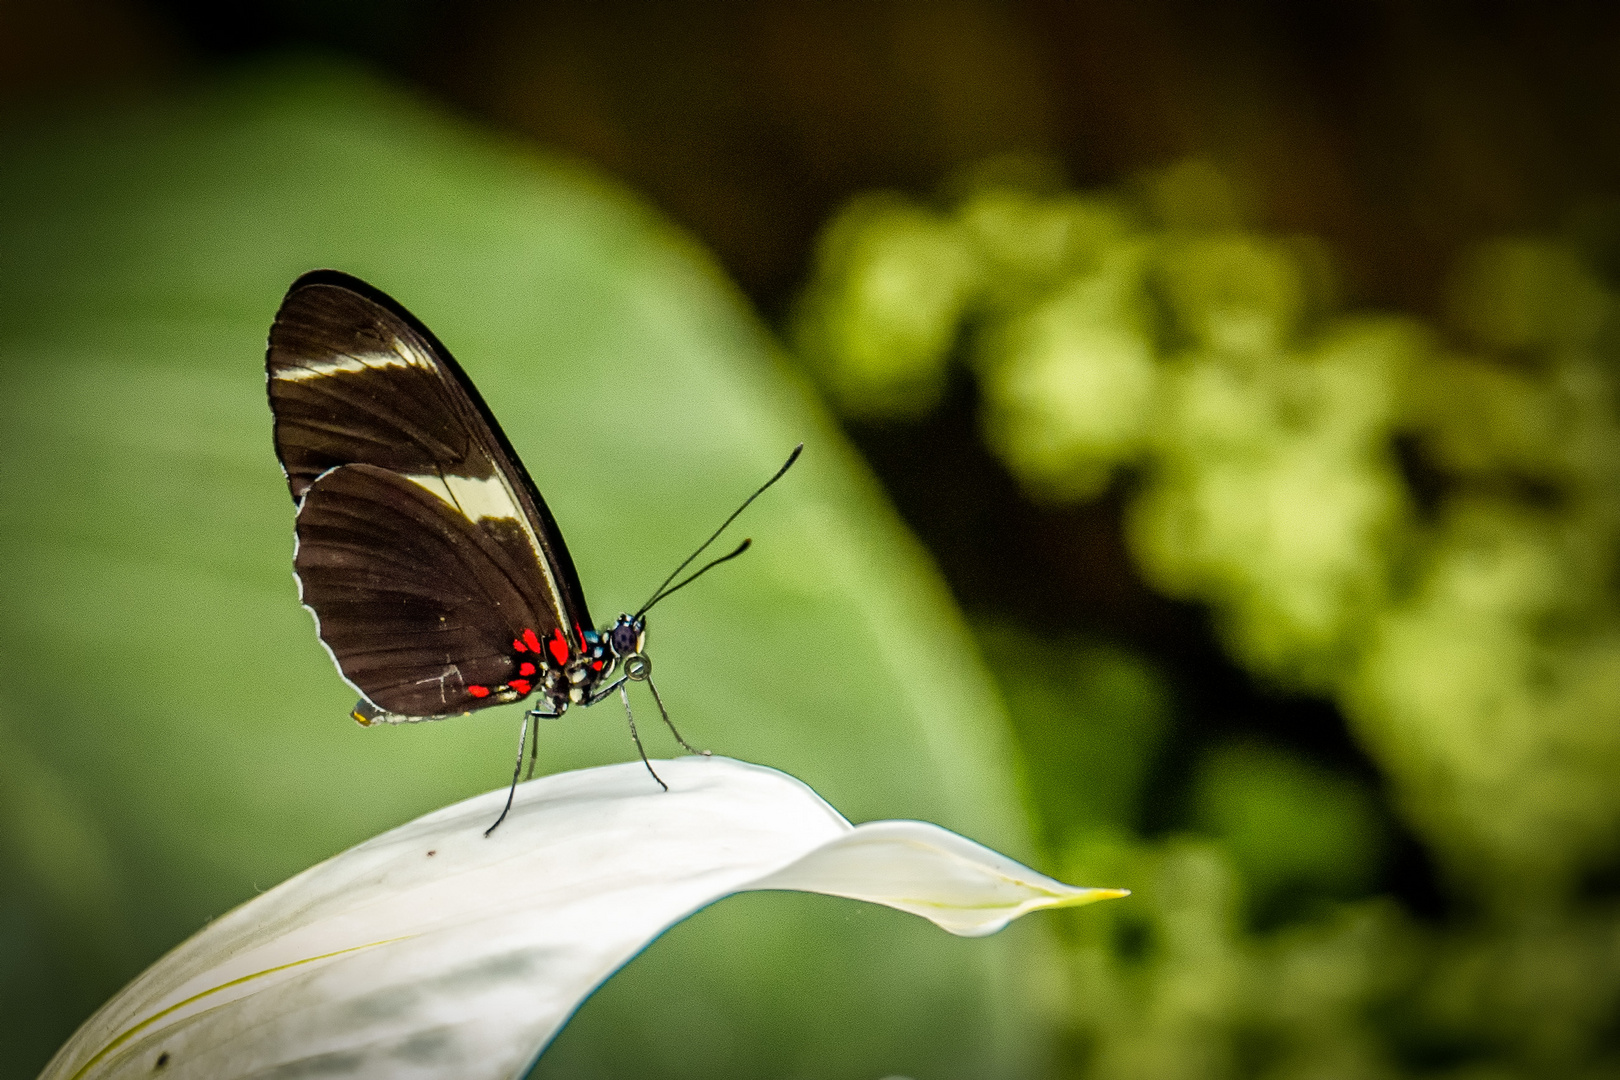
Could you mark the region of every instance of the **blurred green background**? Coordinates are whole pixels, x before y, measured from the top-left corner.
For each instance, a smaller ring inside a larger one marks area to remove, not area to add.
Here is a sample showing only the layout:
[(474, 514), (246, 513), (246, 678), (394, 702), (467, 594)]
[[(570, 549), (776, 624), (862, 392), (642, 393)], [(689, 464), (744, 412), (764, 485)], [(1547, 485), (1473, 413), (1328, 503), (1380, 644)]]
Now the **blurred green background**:
[[(733, 898), (675, 929), (587, 1002), (536, 1076), (1239, 1078), (1620, 1078), (1620, 128), (1620, 12), (1592, 4), (955, 0), (537, 3), (65, 0), (0, 8), (0, 539), (8, 572), (0, 644), (0, 1074), (28, 1076), (99, 1000), (198, 924), (316, 859), (417, 812), (499, 784), (513, 734), (504, 714), (401, 732), (360, 732), (287, 575), (291, 511), (271, 454), (259, 356), (281, 290), (302, 269), (332, 264), (374, 280), (431, 324), (478, 380), (564, 525), (599, 620), (633, 604), (799, 438), (805, 463), (749, 515), (756, 552), (660, 609), (652, 634), (665, 694), (695, 741), (798, 773), (853, 818), (928, 816), (1076, 883), (1132, 887), (1131, 900), (1024, 921), (988, 942), (959, 942), (902, 916), (820, 897)], [(594, 710), (545, 729), (551, 769), (628, 757), (620, 721)]]

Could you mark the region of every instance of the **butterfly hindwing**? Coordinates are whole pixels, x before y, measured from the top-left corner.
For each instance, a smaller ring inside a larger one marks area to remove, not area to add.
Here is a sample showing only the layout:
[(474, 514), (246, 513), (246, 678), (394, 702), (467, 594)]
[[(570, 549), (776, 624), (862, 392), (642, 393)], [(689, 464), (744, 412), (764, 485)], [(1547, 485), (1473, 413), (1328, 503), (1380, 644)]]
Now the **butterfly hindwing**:
[(328, 471), (307, 490), (298, 513), (296, 567), (304, 603), (316, 613), (321, 635), (345, 675), (371, 702), (390, 713), (413, 717), (458, 714), (491, 702), (488, 695), (474, 697), (468, 686), (500, 687), (514, 675), (511, 642), (527, 627), (546, 637), (557, 623), (551, 612), (535, 608), (524, 595), (523, 581), (537, 569), (512, 562), (507, 548), (432, 491), (385, 469), (353, 464)]
[(513, 698), (512, 694), (473, 696), (465, 688), (504, 685), (511, 672), (511, 638), (528, 627), (544, 637), (555, 627), (592, 626), (574, 567), (552, 517), (476, 389), (432, 333), (389, 298), (348, 275), (319, 270), (293, 283), (272, 327), (267, 363), (277, 449), (293, 497), (299, 501), (297, 571), (304, 602), (316, 615), (322, 637), (345, 677), (381, 710), (409, 718), (452, 715)]

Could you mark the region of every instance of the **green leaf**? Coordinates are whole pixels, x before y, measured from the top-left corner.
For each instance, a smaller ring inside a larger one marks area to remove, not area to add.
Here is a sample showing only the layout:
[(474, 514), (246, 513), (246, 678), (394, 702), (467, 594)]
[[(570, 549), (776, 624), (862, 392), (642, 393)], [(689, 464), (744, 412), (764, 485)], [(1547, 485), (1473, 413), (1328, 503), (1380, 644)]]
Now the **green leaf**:
[[(0, 712), (17, 742), (61, 783), (107, 851), (133, 960), (110, 960), (73, 996), (36, 981), (26, 996), (67, 1002), (44, 1023), (0, 1017), (0, 1041), (24, 1076), (83, 1018), (83, 1009), (204, 921), (330, 853), (510, 776), (518, 709), (404, 730), (362, 730), (345, 719), (352, 702), (299, 606), (290, 572), (292, 509), (271, 449), (262, 360), (266, 330), (287, 283), (311, 266), (341, 267), (391, 292), (436, 331), (476, 380), (561, 521), (599, 620), (634, 605), (803, 439), (803, 462), (744, 519), (755, 550), (656, 609), (648, 641), (673, 718), (696, 745), (778, 766), (804, 778), (855, 818), (931, 819), (1027, 858), (1003, 717), (945, 591), (855, 458), (707, 256), (626, 193), (579, 167), (483, 135), (408, 98), (341, 71), (277, 65), (176, 102), (149, 103), (8, 135), (0, 211), (0, 541), (10, 584), (0, 615)], [(892, 913), (808, 897), (756, 896), (705, 912), (667, 936), (585, 1008), (547, 1058), (576, 1075), (1020, 1075), (1039, 1064), (1045, 1018), (1027, 1004), (1052, 962), (1043, 933), (1028, 926), (971, 947)], [(634, 754), (614, 703), (542, 728), (546, 770), (622, 761)], [(20, 874), (0, 876), (0, 913), (44, 904)], [(0, 835), (38, 819), (0, 820)]]

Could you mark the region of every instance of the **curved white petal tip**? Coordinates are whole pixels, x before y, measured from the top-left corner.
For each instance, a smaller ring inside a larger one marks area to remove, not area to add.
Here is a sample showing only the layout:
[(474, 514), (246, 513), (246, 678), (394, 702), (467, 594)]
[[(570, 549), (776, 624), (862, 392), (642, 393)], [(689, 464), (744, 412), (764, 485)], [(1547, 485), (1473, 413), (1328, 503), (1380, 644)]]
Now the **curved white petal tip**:
[(753, 889), (792, 889), (842, 896), (881, 904), (922, 916), (954, 934), (970, 937), (990, 935), (1025, 913), (1044, 908), (1070, 907), (1128, 895), (1128, 890), (1073, 887), (1040, 874), (992, 850), (938, 826), (919, 821), (881, 821), (862, 824), (808, 852), (788, 866), (751, 884)]

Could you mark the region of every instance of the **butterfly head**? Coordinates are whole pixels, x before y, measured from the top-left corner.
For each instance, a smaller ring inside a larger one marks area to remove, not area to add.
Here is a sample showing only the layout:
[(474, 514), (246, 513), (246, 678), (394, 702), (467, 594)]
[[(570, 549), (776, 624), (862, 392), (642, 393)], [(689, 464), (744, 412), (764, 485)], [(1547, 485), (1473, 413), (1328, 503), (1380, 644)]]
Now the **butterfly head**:
[(620, 615), (606, 635), (611, 651), (615, 657), (623, 657), (643, 652), (645, 642), (646, 630), (645, 616), (634, 616), (626, 613)]

